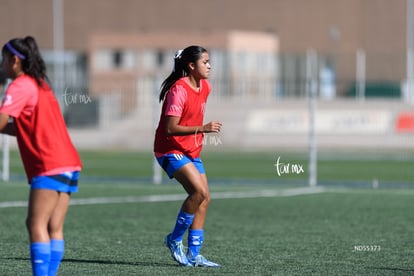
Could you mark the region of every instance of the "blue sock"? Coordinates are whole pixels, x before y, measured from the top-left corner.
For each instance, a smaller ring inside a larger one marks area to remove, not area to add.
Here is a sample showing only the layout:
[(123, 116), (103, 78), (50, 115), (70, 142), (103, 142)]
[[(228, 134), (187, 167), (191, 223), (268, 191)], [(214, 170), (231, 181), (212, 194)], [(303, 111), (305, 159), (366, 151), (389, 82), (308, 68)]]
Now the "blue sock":
[(199, 255), (204, 239), (204, 230), (202, 229), (190, 229), (188, 233), (188, 244), (189, 252), (193, 258)]
[(49, 272), (50, 254), (50, 243), (38, 242), (34, 242), (30, 244), (31, 261), (32, 265), (32, 271), (34, 276), (48, 276)]
[(50, 248), (51, 246), (51, 252), (49, 270), (49, 276), (54, 276), (56, 275), (63, 257), (64, 253), (64, 240), (59, 240), (51, 239)]
[(192, 223), (194, 218), (194, 214), (190, 214), (186, 213), (181, 210), (180, 211), (177, 217), (175, 226), (173, 231), (171, 235), (172, 240), (179, 241), (181, 241), (186, 230), (190, 227)]

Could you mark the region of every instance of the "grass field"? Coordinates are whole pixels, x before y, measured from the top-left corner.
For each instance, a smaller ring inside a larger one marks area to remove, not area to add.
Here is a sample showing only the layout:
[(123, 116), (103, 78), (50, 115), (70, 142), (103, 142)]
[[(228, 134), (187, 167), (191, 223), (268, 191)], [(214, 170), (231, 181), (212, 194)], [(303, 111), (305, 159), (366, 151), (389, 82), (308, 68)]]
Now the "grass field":
[[(161, 185), (151, 185), (152, 155), (148, 153), (103, 152), (81, 152), (85, 167), (79, 193), (75, 195), (66, 222), (66, 252), (59, 275), (320, 275), (414, 275), (414, 216), (412, 199), (414, 195), (414, 154), (403, 153), (397, 155), (383, 154), (360, 155), (350, 154), (337, 155), (321, 154), (318, 164), (318, 173), (322, 189), (312, 190), (305, 188), (307, 175), (306, 155), (283, 153), (208, 153), (204, 158), (210, 180), (213, 198), (205, 227), (206, 237), (202, 253), (209, 258), (222, 264), (222, 268), (185, 268), (177, 266), (170, 258), (168, 251), (162, 244), (163, 238), (172, 227), (181, 202), (175, 195), (183, 196), (182, 190), (174, 181), (166, 181)], [(24, 226), (26, 207), (5, 207), (7, 202), (14, 202), (24, 206), (28, 190), (21, 173), (21, 166), (17, 154), (12, 153), (12, 183), (0, 183), (0, 275), (30, 275), (27, 235)], [(286, 163), (303, 165), (305, 172), (300, 174), (290, 173), (278, 177), (274, 165), (278, 156)], [(379, 188), (372, 189), (373, 178), (379, 182)]]

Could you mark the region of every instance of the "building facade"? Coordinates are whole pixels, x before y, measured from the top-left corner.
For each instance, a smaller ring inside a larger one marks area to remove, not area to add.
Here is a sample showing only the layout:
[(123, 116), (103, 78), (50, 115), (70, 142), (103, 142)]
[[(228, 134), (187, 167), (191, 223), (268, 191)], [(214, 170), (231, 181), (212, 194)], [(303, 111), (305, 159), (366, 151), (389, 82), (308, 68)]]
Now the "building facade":
[[(287, 83), (275, 94), (299, 96), (304, 95), (302, 91), (305, 61), (304, 56), (309, 49), (315, 50), (320, 57), (320, 71), (334, 72), (335, 94), (346, 95), (355, 83), (357, 67), (356, 53), (363, 48), (365, 65), (365, 81), (398, 83), (403, 82), (406, 76), (406, 52), (407, 20), (406, 1), (368, 0), (260, 0), (256, 1), (240, 0), (214, 0), (208, 1), (192, 0), (175, 0), (171, 1), (159, 0), (148, 1), (140, 0), (52, 0), (2, 0), (1, 7), (4, 12), (0, 19), (0, 38), (3, 42), (12, 37), (19, 37), (31, 34), (37, 38), (42, 49), (46, 52), (51, 52), (58, 43), (56, 33), (60, 34), (60, 41), (67, 52), (77, 55), (71, 62), (91, 64), (91, 44), (96, 43), (98, 34), (130, 36), (131, 42), (140, 36), (153, 38), (145, 41), (149, 51), (157, 49), (159, 41), (163, 41), (163, 47), (172, 51), (185, 45), (181, 38), (177, 39), (181, 34), (191, 42), (201, 37), (210, 38), (224, 32), (242, 31), (247, 32), (258, 32), (277, 36), (280, 74), (275, 77)], [(150, 33), (164, 33), (164, 38), (156, 38)], [(63, 8), (59, 12), (54, 9), (59, 2)], [(61, 22), (61, 28), (56, 31), (57, 22)], [(73, 82), (80, 82), (79, 78), (74, 78)]]

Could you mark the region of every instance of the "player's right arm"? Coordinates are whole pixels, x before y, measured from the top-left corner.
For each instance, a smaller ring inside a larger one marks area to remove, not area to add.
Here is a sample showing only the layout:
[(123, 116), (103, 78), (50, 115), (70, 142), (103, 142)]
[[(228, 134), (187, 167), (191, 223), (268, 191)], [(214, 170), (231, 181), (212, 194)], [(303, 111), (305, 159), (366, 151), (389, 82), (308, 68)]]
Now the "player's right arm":
[(0, 133), (16, 136), (16, 133), (14, 123), (10, 119), (19, 117), (22, 112), (28, 114), (33, 111), (35, 106), (37, 102), (37, 87), (35, 83), (30, 79), (27, 78), (22, 80), (16, 81), (16, 80), (11, 83), (6, 91), (5, 96), (0, 107)]

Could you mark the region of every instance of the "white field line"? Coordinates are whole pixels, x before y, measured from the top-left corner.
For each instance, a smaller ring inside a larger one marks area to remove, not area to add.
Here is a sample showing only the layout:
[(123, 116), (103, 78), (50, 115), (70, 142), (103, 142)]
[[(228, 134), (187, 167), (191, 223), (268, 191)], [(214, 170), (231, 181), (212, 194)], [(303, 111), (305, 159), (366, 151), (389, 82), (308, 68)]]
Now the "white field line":
[[(251, 198), (274, 197), (283, 197), (304, 195), (321, 193), (326, 190), (322, 187), (306, 187), (302, 188), (297, 188), (277, 190), (263, 190), (244, 192), (211, 192), (211, 199), (234, 199)], [(121, 203), (131, 203), (154, 202), (183, 201), (186, 197), (186, 194), (172, 194), (168, 195), (156, 195), (142, 196), (134, 197), (136, 196), (116, 197), (103, 197), (72, 199), (70, 204), (71, 206), (84, 205), (110, 204)], [(28, 206), (26, 201), (10, 201), (8, 202), (0, 202), (0, 208), (24, 207)]]

